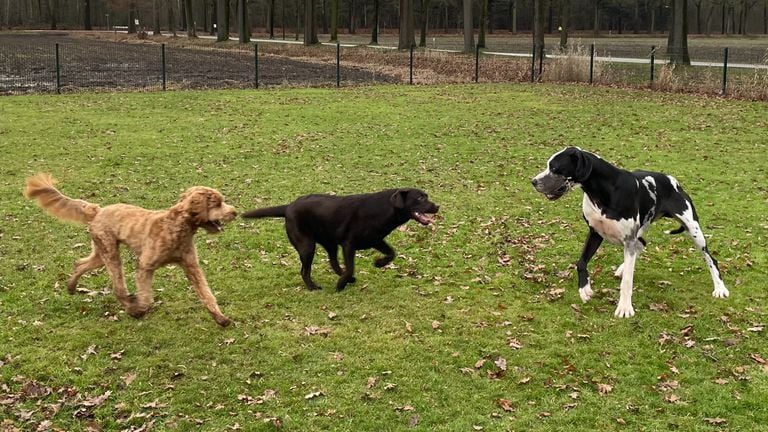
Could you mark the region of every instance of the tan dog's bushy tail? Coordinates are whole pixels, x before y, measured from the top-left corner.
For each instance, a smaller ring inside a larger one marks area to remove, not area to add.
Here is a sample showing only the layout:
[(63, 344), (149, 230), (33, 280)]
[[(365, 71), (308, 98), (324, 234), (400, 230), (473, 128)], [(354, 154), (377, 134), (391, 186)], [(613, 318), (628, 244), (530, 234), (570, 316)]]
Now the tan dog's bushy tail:
[(26, 186), (24, 190), (24, 196), (29, 199), (37, 201), (38, 205), (51, 215), (62, 220), (84, 224), (86, 224), (94, 218), (100, 209), (99, 205), (78, 199), (73, 199), (64, 195), (55, 188), (55, 180), (49, 173), (39, 173), (26, 179)]

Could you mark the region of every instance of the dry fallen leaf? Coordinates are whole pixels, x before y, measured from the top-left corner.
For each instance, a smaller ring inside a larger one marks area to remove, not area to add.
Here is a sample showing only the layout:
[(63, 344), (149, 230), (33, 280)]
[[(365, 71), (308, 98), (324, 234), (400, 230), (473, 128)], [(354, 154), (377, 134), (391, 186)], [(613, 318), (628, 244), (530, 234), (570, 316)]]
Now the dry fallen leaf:
[(597, 385), (597, 389), (599, 394), (604, 395), (609, 393), (612, 392), (613, 388), (611, 385), (602, 383), (598, 383)]
[(370, 389), (374, 387), (376, 384), (378, 379), (376, 378), (378, 377), (369, 377), (367, 380), (366, 388)]
[(318, 391), (310, 393), (304, 396), (305, 400), (310, 400), (324, 395), (324, 392), (320, 391)]
[(440, 328), (441, 324), (439, 321), (433, 320), (431, 323), (432, 328), (436, 330)]
[(522, 344), (516, 339), (511, 337), (507, 339), (507, 345), (511, 348), (515, 350), (522, 348)]
[(717, 417), (719, 418), (704, 418), (704, 421), (712, 425), (719, 425), (724, 424), (728, 421), (725, 419), (721, 418)]
[(505, 399), (498, 399), (497, 402), (498, 404), (504, 411), (509, 412), (514, 411), (514, 407), (512, 405), (512, 401)]

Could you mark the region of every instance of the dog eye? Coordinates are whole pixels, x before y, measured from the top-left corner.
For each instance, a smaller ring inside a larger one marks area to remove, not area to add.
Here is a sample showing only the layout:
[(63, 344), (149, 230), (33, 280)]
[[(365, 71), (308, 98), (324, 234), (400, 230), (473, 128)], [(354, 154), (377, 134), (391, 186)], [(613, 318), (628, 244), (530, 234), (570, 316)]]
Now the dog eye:
[(426, 197), (422, 195), (421, 197), (420, 195), (417, 199), (418, 201), (422, 201), (426, 200)]

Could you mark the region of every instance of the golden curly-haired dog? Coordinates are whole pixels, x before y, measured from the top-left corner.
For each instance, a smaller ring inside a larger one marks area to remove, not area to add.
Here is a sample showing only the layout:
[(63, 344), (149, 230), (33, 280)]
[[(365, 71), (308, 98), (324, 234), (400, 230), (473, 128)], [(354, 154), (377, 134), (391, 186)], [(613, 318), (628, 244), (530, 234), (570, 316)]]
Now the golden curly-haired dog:
[[(222, 224), (234, 219), (236, 212), (232, 206), (226, 204), (221, 193), (214, 189), (198, 186), (187, 189), (176, 204), (167, 210), (159, 211), (149, 210), (126, 204), (116, 204), (103, 207), (83, 200), (69, 198), (61, 193), (54, 187), (55, 181), (50, 174), (40, 173), (26, 179), (24, 194), (27, 198), (34, 200), (47, 212), (58, 219), (86, 224), (92, 240), (92, 253), (87, 257), (76, 261), (73, 273), (67, 284), (70, 293), (74, 293), (79, 279), (85, 273), (105, 266), (112, 281), (114, 293), (128, 314), (136, 318), (145, 315), (153, 303), (152, 280), (154, 271), (164, 265), (174, 263), (181, 266), (199, 298), (220, 326), (230, 325), (230, 320), (221, 312), (199, 265), (193, 237), (199, 227), (210, 233), (222, 232)], [(119, 250), (121, 242), (131, 248), (138, 258), (136, 277), (136, 296), (128, 295)]]

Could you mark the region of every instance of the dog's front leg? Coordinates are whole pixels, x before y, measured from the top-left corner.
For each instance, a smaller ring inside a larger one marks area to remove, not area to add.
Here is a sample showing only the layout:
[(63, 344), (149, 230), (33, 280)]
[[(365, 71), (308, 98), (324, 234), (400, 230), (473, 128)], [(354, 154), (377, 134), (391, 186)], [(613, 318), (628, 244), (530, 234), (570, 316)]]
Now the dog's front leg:
[(336, 288), (337, 292), (341, 291), (345, 288), (347, 284), (355, 281), (354, 275), (354, 268), (355, 248), (350, 244), (343, 244), (342, 247), (344, 262), (344, 272), (337, 282)]
[(220, 310), (215, 297), (212, 293), (208, 285), (206, 278), (199, 265), (194, 249), (192, 252), (184, 256), (181, 263), (187, 277), (201, 301), (218, 324), (223, 327), (230, 325), (231, 321)]
[(395, 256), (395, 250), (383, 240), (381, 241), (373, 246), (377, 250), (383, 253), (384, 256), (376, 259), (374, 263), (375, 266), (380, 268), (385, 266), (394, 260)]
[(632, 304), (633, 278), (636, 259), (639, 252), (642, 248), (642, 244), (636, 239), (625, 241), (624, 246), (624, 259), (621, 283), (620, 288), (620, 297), (614, 315), (620, 318), (625, 318), (632, 317), (635, 313)]
[(579, 293), (583, 302), (587, 302), (591, 297), (593, 293), (591, 287), (587, 265), (598, 249), (604, 239), (595, 230), (590, 227), (588, 235), (585, 242), (581, 256), (577, 264)]

